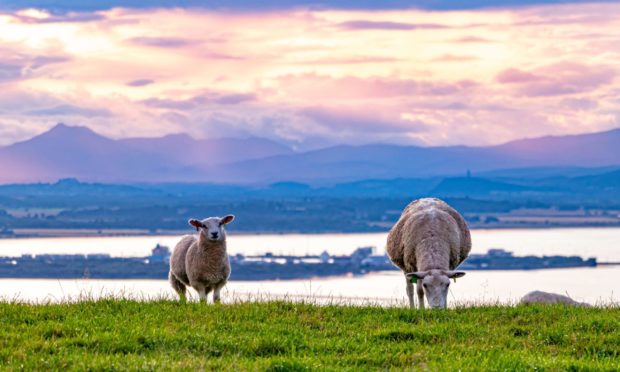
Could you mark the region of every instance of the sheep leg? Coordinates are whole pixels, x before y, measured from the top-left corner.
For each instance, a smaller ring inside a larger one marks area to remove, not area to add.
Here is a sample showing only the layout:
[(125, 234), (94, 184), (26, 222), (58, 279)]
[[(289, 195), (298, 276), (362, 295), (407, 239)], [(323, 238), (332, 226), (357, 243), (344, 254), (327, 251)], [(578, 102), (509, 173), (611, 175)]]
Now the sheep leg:
[(207, 296), (208, 292), (207, 287), (206, 287), (202, 285), (194, 285), (193, 287), (195, 288), (198, 294), (200, 302), (207, 302)]
[(406, 282), (406, 291), (409, 301), (410, 308), (414, 308), (415, 307), (414, 300), (414, 292), (413, 283), (411, 283), (410, 279), (406, 277), (405, 276)]
[(421, 282), (418, 282), (416, 288), (417, 286), (417, 291), (419, 306), (420, 309), (424, 309), (425, 308), (424, 299), (424, 291)]
[(213, 294), (213, 299), (214, 303), (220, 303), (220, 292), (224, 285), (224, 283), (223, 283), (215, 286)]
[(181, 281), (176, 278), (172, 272), (170, 272), (169, 275), (169, 281), (172, 287), (176, 292), (178, 294), (180, 301), (185, 302), (186, 300), (186, 286)]

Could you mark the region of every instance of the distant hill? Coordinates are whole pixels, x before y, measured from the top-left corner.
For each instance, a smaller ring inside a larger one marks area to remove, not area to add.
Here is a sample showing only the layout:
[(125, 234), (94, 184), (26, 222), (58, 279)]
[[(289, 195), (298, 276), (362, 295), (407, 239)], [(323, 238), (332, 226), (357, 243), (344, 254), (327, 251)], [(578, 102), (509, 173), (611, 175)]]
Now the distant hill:
[(176, 163), (203, 168), (209, 166), (238, 162), (250, 159), (255, 159), (278, 155), (284, 155), (293, 154), (292, 149), (280, 144), (261, 138), (248, 138), (244, 139), (228, 138), (209, 139), (197, 140), (185, 134), (177, 134), (158, 138), (138, 138), (124, 139), (117, 142), (133, 150), (158, 156), (163, 156)]
[[(298, 154), (286, 146), (261, 138), (200, 140), (182, 134), (157, 138), (109, 139), (83, 127), (73, 127), (60, 124), (50, 131), (26, 141), (0, 148), (0, 183), (50, 181), (74, 177), (84, 181), (109, 182), (197, 182), (264, 185), (286, 181), (326, 186), (372, 179), (404, 179), (455, 176), (461, 176), (470, 170), (476, 177), (480, 174), (503, 174), (508, 177), (521, 177), (530, 169), (537, 169), (539, 179), (547, 177), (545, 169), (557, 176), (563, 176), (562, 169), (571, 170), (570, 176), (602, 173), (620, 165), (620, 129), (590, 134), (526, 139), (489, 147), (426, 147), (371, 144), (362, 146), (337, 146)], [(576, 169), (599, 167), (600, 171), (579, 173)], [(521, 169), (523, 173), (511, 173), (510, 169)], [(416, 183), (416, 188), (425, 189), (424, 185)], [(372, 189), (372, 184), (354, 186), (367, 187)]]
[(292, 153), (291, 149), (277, 143), (259, 138), (198, 140), (186, 135), (173, 135), (160, 138), (139, 138), (115, 140), (104, 137), (85, 127), (59, 124), (49, 131), (26, 141), (0, 148), (0, 183), (52, 181), (64, 178), (78, 178), (82, 180), (105, 182), (164, 182), (181, 181), (192, 182), (211, 179), (205, 175), (204, 169), (216, 165), (269, 156)]
[(217, 171), (229, 180), (235, 182), (243, 182), (249, 179), (276, 182), (286, 175), (286, 180), (320, 183), (333, 183), (367, 179), (374, 179), (424, 177), (455, 175), (464, 175), (468, 170), (474, 173), (514, 168), (537, 167), (603, 167), (620, 165), (620, 129), (600, 133), (559, 137), (548, 137), (515, 141), (500, 146), (484, 147), (455, 146), (451, 147), (427, 147), (385, 145), (339, 146), (308, 152), (247, 161), (229, 165)]
[(452, 178), (447, 178), (441, 181), (431, 192), (432, 195), (439, 195), (443, 196), (447, 195), (454, 196), (476, 196), (487, 195), (495, 193), (515, 193), (533, 190), (531, 187), (496, 181), (481, 178), (471, 177), (456, 177)]

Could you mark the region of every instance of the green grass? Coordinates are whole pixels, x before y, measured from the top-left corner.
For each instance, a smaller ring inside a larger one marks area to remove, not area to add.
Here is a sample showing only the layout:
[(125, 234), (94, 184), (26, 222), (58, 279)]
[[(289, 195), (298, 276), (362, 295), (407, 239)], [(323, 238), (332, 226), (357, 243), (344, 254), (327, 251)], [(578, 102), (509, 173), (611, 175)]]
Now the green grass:
[(53, 370), (262, 370), (281, 371), (304, 370), (458, 370), (620, 370), (620, 308), (575, 308), (559, 306), (503, 307), (467, 307), (441, 311), (422, 311), (397, 308), (338, 306), (320, 306), (287, 302), (243, 303), (228, 305), (181, 304), (169, 301), (139, 302), (124, 300), (103, 300), (68, 304), (34, 305), (0, 302), (0, 369)]

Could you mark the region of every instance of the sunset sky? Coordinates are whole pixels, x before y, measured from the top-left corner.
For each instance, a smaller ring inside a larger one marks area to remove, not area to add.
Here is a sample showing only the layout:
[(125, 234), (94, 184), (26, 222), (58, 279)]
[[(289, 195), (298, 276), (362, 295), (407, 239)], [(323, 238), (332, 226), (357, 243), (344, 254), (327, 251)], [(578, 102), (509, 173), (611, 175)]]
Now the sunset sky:
[(7, 1), (0, 5), (0, 146), (39, 134), (60, 122), (87, 126), (109, 137), (160, 136), (184, 131), (196, 137), (265, 137), (303, 149), (336, 144), (390, 143), (432, 145), (488, 145), (524, 137), (603, 131), (620, 125), (620, 4), (583, 2), (527, 1), (528, 6), (514, 7), (515, 1), (445, 1), (439, 10), (434, 1), (419, 1), (420, 8), (399, 9), (405, 1), (388, 1), (385, 10), (369, 4), (363, 9), (352, 9), (353, 1), (328, 1), (317, 7), (294, 1), (267, 1), (263, 8), (241, 1), (217, 2), (229, 7), (199, 8), (200, 1), (185, 1), (181, 7), (159, 7), (175, 5), (175, 1), (94, 1), (76, 8), (71, 1)]

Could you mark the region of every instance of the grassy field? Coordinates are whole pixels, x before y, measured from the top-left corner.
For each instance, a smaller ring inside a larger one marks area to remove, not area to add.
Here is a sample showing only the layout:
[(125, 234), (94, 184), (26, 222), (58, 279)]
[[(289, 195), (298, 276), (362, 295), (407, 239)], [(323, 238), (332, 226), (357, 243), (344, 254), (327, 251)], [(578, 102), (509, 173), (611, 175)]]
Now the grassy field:
[(0, 303), (0, 369), (53, 370), (204, 370), (267, 370), (278, 371), (301, 370), (458, 370), (620, 370), (620, 308), (590, 309), (557, 306), (511, 307), (470, 307), (439, 311), (421, 311), (397, 308), (338, 306), (321, 306), (285, 302), (243, 303), (228, 305), (181, 304), (169, 301), (139, 302), (123, 300), (104, 300), (74, 304), (38, 305)]

